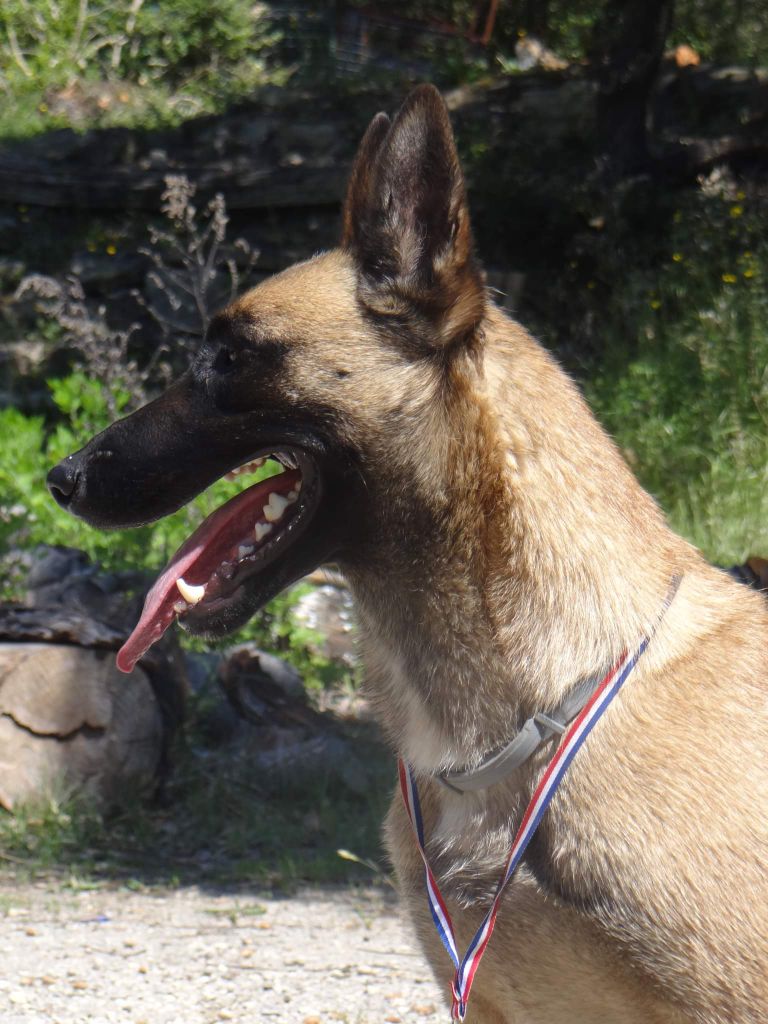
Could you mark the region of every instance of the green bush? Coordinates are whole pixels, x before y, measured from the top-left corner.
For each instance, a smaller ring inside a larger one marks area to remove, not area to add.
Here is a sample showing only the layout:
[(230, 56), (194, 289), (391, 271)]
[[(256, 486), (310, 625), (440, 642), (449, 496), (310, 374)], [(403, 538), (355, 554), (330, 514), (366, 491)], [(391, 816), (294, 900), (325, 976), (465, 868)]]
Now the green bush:
[[(23, 136), (49, 128), (73, 124), (174, 123), (188, 115), (218, 109), (230, 99), (240, 97), (268, 79), (265, 57), (280, 38), (259, 6), (240, 0), (165, 0), (161, 3), (141, 3), (125, 0), (100, 5), (86, 0), (61, 0), (57, 4), (35, 0), (5, 0), (0, 6), (0, 94), (5, 94), (4, 108), (0, 113), (0, 135)], [(94, 87), (106, 82), (121, 86), (104, 99)], [(62, 92), (69, 94), (63, 110), (57, 110), (55, 99)], [(79, 101), (83, 115), (71, 113)]]
[[(617, 258), (623, 244), (616, 238), (606, 238), (602, 252), (604, 261), (592, 265), (594, 302), (599, 305), (601, 345), (587, 391), (599, 415), (623, 447), (642, 481), (658, 498), (678, 530), (688, 536), (714, 560), (725, 563), (768, 550), (768, 285), (768, 250), (762, 228), (765, 212), (759, 200), (748, 201), (743, 193), (725, 185), (689, 194), (670, 212), (665, 245), (643, 261)], [(616, 273), (616, 264), (633, 269)]]
[(259, 15), (244, 0), (165, 0), (161, 3), (140, 4), (123, 1), (99, 6), (80, 0), (63, 0), (56, 4), (27, 0), (5, 0), (0, 10), (0, 52), (5, 57), (2, 67), (9, 81), (15, 84), (44, 83), (63, 86), (75, 78), (120, 77), (134, 82), (165, 75), (172, 83), (202, 69), (222, 73), (239, 62), (260, 53), (265, 42)]

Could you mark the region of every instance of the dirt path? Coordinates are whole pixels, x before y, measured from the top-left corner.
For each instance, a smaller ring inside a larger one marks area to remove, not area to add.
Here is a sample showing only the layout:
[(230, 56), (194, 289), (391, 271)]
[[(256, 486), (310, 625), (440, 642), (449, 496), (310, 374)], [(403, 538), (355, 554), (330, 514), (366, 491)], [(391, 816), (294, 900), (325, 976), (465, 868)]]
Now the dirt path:
[(78, 892), (50, 882), (28, 886), (0, 885), (0, 1016), (4, 1024), (211, 1024), (225, 1020), (243, 1024), (324, 1024), (335, 1021), (350, 1024), (415, 1021), (431, 1024), (447, 1015), (435, 986), (391, 896), (376, 889), (306, 890), (290, 897), (215, 894), (197, 889), (127, 891), (113, 888)]

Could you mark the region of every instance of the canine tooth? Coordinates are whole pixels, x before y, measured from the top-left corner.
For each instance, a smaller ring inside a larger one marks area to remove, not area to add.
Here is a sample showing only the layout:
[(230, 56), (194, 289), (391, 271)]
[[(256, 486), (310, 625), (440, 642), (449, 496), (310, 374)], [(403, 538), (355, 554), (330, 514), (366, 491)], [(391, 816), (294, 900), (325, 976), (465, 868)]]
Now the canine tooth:
[(238, 559), (242, 559), (247, 557), (253, 553), (255, 549), (253, 545), (243, 544), (238, 547), (237, 554)]
[(205, 591), (205, 585), (190, 585), (180, 576), (176, 581), (176, 585), (183, 598), (191, 605), (195, 605), (204, 597)]
[(273, 527), (270, 523), (265, 523), (257, 522), (254, 527), (254, 535), (257, 542), (261, 542), (265, 536), (266, 536), (271, 532)]
[(177, 614), (181, 614), (186, 611), (189, 606), (185, 600), (179, 600), (173, 605), (173, 609)]
[(274, 492), (269, 495), (267, 506), (264, 507), (263, 514), (266, 520), (271, 523), (278, 522), (290, 502), (284, 497)]

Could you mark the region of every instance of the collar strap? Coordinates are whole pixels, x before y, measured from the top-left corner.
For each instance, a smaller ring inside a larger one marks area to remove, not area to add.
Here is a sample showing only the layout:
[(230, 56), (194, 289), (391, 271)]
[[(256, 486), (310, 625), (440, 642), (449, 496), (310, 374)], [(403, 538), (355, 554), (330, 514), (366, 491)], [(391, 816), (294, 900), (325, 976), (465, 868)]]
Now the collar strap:
[[(412, 767), (399, 760), (400, 785), (405, 805), (424, 866), (430, 912), (441, 940), (454, 965), (455, 971), (452, 986), (452, 1020), (464, 1021), (470, 992), (477, 969), (494, 929), (496, 917), (506, 888), (525, 854), (528, 845), (571, 763), (593, 728), (623, 685), (651, 641), (679, 586), (682, 577), (674, 576), (659, 615), (633, 653), (625, 653), (597, 685), (590, 681), (591, 695), (566, 731), (536, 787), (515, 834), (493, 901), (463, 957), (459, 953), (450, 913), (430, 867), (425, 848), (425, 835), (416, 780)], [(532, 721), (538, 726), (558, 732), (562, 722), (537, 714)], [(580, 698), (581, 684), (557, 710), (564, 717)]]
[[(522, 728), (509, 743), (474, 768), (439, 773), (436, 778), (450, 789), (460, 793), (478, 791), (496, 784), (529, 759), (541, 744), (556, 734), (563, 734), (569, 724), (586, 705), (601, 683), (601, 677), (597, 676), (580, 682), (550, 715), (539, 712), (525, 722)], [(648, 636), (649, 641), (678, 591), (682, 576), (676, 574), (672, 579), (661, 610)]]
[(478, 791), (496, 784), (527, 761), (542, 744), (556, 734), (563, 735), (567, 726), (585, 706), (602, 679), (602, 675), (581, 681), (550, 715), (540, 712), (527, 720), (512, 740), (502, 748), (490, 756), (475, 768), (442, 772), (436, 777), (448, 787), (460, 793)]

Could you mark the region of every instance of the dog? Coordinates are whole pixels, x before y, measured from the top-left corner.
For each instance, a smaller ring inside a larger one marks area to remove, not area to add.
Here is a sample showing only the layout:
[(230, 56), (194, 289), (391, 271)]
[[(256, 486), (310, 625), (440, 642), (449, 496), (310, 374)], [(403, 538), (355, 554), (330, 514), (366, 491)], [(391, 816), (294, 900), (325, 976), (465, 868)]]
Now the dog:
[[(554, 358), (490, 301), (474, 251), (465, 188), (445, 104), (432, 86), (411, 93), (394, 119), (377, 114), (362, 140), (348, 183), (340, 246), (269, 278), (218, 314), (189, 370), (157, 400), (117, 422), (50, 471), (48, 485), (57, 502), (98, 528), (138, 526), (174, 511), (223, 474), (275, 455), (284, 471), (244, 490), (205, 521), (175, 555), (149, 593), (141, 620), (117, 658), (127, 671), (174, 620), (193, 633), (217, 637), (242, 624), (274, 594), (325, 562), (339, 566), (355, 596), (368, 694), (385, 732), (419, 784), (427, 856), (463, 950), (488, 909), (523, 809), (559, 741), (554, 733), (500, 780), (468, 793), (445, 781), (480, 768), (537, 713), (553, 714), (573, 692), (647, 638), (645, 654), (570, 766), (501, 901), (494, 934), (476, 976), (467, 1019), (476, 1024), (754, 1024), (768, 1019), (768, 693), (765, 680), (768, 615), (763, 597), (714, 568), (671, 530)], [(434, 975), (447, 989), (455, 971), (432, 927), (422, 863), (407, 811), (396, 795), (384, 829), (403, 899)]]

